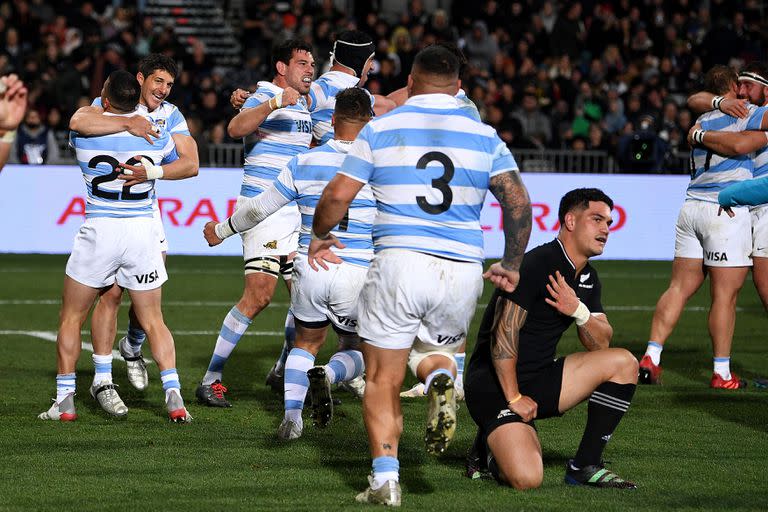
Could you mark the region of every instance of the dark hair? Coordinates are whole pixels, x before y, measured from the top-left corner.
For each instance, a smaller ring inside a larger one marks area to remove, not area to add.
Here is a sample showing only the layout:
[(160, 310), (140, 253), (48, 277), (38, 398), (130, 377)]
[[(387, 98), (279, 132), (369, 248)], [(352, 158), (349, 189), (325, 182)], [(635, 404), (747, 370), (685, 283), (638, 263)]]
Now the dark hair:
[(589, 202), (602, 202), (607, 204), (612, 211), (614, 203), (602, 190), (595, 188), (578, 188), (570, 191), (564, 195), (560, 202), (558, 216), (558, 220), (562, 226), (565, 222), (565, 218), (566, 214), (576, 209), (583, 210), (589, 208)]
[(730, 67), (722, 65), (714, 65), (706, 74), (704, 80), (704, 89), (708, 92), (718, 95), (724, 95), (730, 91), (732, 84), (737, 83), (737, 76), (735, 71)]
[(135, 76), (127, 71), (123, 70), (118, 70), (111, 73), (108, 78), (106, 83), (105, 92), (106, 97), (114, 108), (124, 113), (130, 112), (134, 110), (139, 101), (141, 90), (140, 86)]
[(146, 78), (157, 70), (167, 71), (172, 77), (175, 80), (178, 75), (178, 65), (173, 59), (165, 55), (156, 53), (151, 53), (139, 62), (138, 71)]
[(292, 57), (294, 51), (305, 51), (308, 53), (312, 53), (312, 46), (301, 39), (290, 39), (273, 47), (272, 52), (272, 61), (271, 63), (273, 72), (275, 71), (277, 62), (281, 62), (287, 65)]
[(432, 45), (418, 52), (414, 59), (413, 69), (426, 73), (442, 76), (458, 78), (460, 65), (459, 60), (454, 53), (445, 47), (440, 45)]
[(446, 49), (452, 53), (458, 60), (459, 64), (459, 76), (461, 77), (465, 72), (468, 64), (468, 60), (463, 52), (455, 43), (449, 42), (441, 42), (436, 44), (436, 45)]
[(372, 115), (371, 97), (361, 88), (353, 87), (344, 90), (337, 94), (334, 115), (337, 120), (354, 121), (368, 121)]
[[(768, 66), (765, 62), (759, 61), (753, 61), (744, 67), (742, 73), (750, 73), (758, 75), (764, 80), (768, 80)], [(741, 78), (741, 74), (739, 75)]]

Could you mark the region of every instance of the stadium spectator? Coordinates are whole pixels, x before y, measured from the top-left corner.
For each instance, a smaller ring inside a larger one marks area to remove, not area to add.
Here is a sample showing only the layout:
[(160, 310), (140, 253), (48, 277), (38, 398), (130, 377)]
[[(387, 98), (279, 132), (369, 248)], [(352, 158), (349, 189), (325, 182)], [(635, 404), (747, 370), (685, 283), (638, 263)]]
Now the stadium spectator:
[(20, 163), (30, 165), (40, 165), (46, 163), (57, 162), (59, 159), (59, 151), (53, 131), (44, 124), (40, 111), (34, 108), (29, 108), (26, 113), (24, 120), (18, 129), (16, 139), (16, 146), (17, 158)]
[(659, 173), (664, 172), (663, 166), (668, 149), (668, 143), (659, 136), (654, 125), (654, 118), (649, 115), (644, 115), (639, 118), (638, 129), (631, 134), (623, 135), (618, 142), (617, 156), (620, 167), (623, 172), (640, 173)]

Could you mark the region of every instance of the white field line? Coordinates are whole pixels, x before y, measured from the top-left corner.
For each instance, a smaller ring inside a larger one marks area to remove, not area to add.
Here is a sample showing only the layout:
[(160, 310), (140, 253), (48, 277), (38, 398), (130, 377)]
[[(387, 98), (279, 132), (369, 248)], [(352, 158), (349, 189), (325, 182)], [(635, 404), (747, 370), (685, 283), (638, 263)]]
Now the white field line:
[[(230, 301), (163, 301), (163, 306), (174, 307), (215, 307), (232, 306), (234, 303)], [(0, 300), (0, 306), (7, 305), (61, 305), (60, 299), (12, 299), (10, 300)], [(652, 305), (608, 305), (603, 307), (606, 311), (629, 312), (653, 312), (656, 307)], [(705, 312), (709, 311), (709, 307), (701, 306), (688, 306), (683, 310), (689, 312)], [(737, 312), (753, 311), (762, 311), (762, 308), (755, 307), (750, 308), (736, 307)], [(283, 302), (272, 302), (269, 307), (287, 308), (290, 304)], [(205, 334), (213, 331), (188, 331), (188, 335)], [(486, 304), (478, 304), (477, 309), (486, 309)], [(131, 304), (125, 301), (121, 304), (125, 306)], [(173, 335), (184, 331), (174, 331)], [(271, 335), (265, 332), (265, 333), (255, 335)]]

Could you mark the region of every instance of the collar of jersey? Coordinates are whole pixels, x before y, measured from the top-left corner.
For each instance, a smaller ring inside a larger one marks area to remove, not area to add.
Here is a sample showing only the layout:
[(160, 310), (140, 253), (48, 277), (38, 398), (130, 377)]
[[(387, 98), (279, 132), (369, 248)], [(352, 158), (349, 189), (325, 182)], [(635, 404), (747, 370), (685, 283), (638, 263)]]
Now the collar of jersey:
[(339, 153), (344, 153), (344, 154), (348, 153), (349, 149), (350, 149), (351, 145), (354, 141), (341, 141), (334, 139), (330, 139), (326, 144)]
[(455, 96), (439, 93), (433, 93), (431, 94), (422, 94), (411, 97), (405, 102), (406, 105), (427, 107), (430, 108), (457, 109), (457, 100)]
[(575, 266), (573, 262), (568, 255), (562, 243), (559, 239), (559, 237), (555, 237), (557, 238), (555, 239), (560, 247), (565, 258), (575, 271)]
[(361, 80), (357, 77), (341, 71), (328, 71), (321, 76), (323, 77), (328, 76), (333, 77), (337, 80), (341, 81), (346, 88), (356, 87), (359, 82)]

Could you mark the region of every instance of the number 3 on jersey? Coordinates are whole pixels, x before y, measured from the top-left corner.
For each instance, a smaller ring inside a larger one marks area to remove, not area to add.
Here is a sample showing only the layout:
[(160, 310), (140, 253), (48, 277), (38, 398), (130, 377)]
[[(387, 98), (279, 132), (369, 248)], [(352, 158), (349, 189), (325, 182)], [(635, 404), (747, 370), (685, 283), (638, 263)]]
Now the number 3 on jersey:
[(429, 214), (436, 215), (443, 213), (449, 209), (453, 199), (453, 193), (449, 185), (450, 180), (453, 178), (455, 168), (453, 163), (447, 155), (441, 152), (432, 151), (427, 153), (420, 158), (416, 165), (417, 169), (425, 170), (430, 162), (436, 161), (443, 165), (444, 173), (439, 177), (431, 180), (432, 187), (440, 191), (443, 197), (443, 201), (438, 204), (432, 204), (428, 202), (425, 196), (416, 196), (417, 205), (425, 212)]
[[(120, 173), (117, 169), (120, 164), (118, 160), (111, 156), (107, 155), (101, 155), (92, 158), (87, 165), (91, 169), (96, 170), (98, 164), (103, 163), (109, 164), (112, 168), (112, 172), (108, 174), (96, 177), (91, 182), (93, 196), (114, 200), (142, 200), (149, 198), (149, 191), (138, 193), (132, 193), (129, 186), (123, 186), (122, 192), (103, 190), (99, 188), (100, 184), (116, 180)], [(133, 157), (126, 162), (127, 165), (136, 165), (140, 161)], [(144, 156), (140, 156), (145, 158), (154, 163), (151, 158)]]

